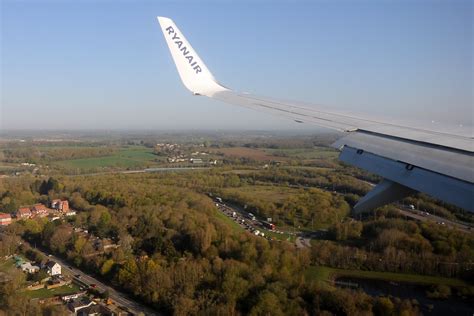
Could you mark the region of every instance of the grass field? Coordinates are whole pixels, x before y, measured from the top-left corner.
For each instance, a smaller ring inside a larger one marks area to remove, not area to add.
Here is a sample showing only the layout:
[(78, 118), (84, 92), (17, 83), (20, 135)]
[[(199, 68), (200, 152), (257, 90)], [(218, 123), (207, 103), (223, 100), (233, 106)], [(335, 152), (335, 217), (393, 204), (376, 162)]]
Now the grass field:
[(264, 161), (281, 160), (285, 160), (278, 157), (274, 156), (270, 153), (268, 153), (263, 149), (254, 148), (240, 147), (230, 147), (228, 148), (221, 148), (211, 149), (210, 152), (216, 154), (221, 154), (226, 157), (239, 158), (245, 158), (252, 159), (258, 161)]
[(72, 283), (71, 284), (52, 289), (42, 289), (31, 291), (24, 291), (25, 295), (31, 298), (47, 298), (59, 295), (67, 295), (79, 292), (80, 288), (76, 285)]
[(273, 156), (280, 158), (295, 158), (304, 160), (319, 159), (336, 158), (339, 153), (335, 150), (330, 148), (322, 147), (316, 147), (314, 148), (307, 148), (285, 149), (265, 149), (265, 152)]
[(153, 150), (145, 147), (135, 146), (136, 147), (125, 148), (121, 149), (114, 154), (109, 156), (66, 160), (56, 162), (56, 164), (62, 167), (79, 169), (83, 169), (106, 168), (106, 167), (113, 168), (145, 168), (158, 165), (157, 159), (160, 159), (155, 155), (153, 154)]
[(280, 240), (284, 241), (295, 242), (296, 238), (294, 235), (292, 235), (285, 233), (281, 234), (267, 230), (264, 230), (265, 236), (267, 236)]
[(388, 281), (432, 285), (446, 285), (456, 287), (461, 287), (470, 286), (469, 284), (462, 280), (451, 278), (411, 274), (399, 273), (383, 272), (371, 271), (353, 270), (339, 269), (335, 268), (318, 266), (319, 267), (311, 266), (306, 272), (306, 277), (316, 281), (330, 281), (338, 277), (349, 277), (369, 279)]

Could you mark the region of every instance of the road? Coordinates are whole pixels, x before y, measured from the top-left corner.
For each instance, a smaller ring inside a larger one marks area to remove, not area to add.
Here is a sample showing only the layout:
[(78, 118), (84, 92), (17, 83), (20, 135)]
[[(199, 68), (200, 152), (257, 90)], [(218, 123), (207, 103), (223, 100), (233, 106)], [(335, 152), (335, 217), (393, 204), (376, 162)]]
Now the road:
[(64, 260), (58, 257), (48, 254), (44, 252), (40, 249), (36, 248), (36, 250), (40, 252), (44, 255), (57, 262), (62, 266), (62, 273), (66, 272), (72, 275), (72, 276), (79, 275), (79, 280), (89, 285), (92, 284), (96, 284), (96, 289), (101, 290), (108, 290), (110, 299), (117, 303), (117, 305), (125, 307), (131, 312), (135, 314), (139, 314), (140, 312), (146, 315), (160, 315), (159, 313), (137, 302), (132, 299), (126, 294), (119, 291), (103, 283), (78, 269), (71, 266)]
[(149, 173), (172, 172), (198, 171), (212, 169), (209, 167), (157, 167), (155, 168), (151, 168), (136, 170), (117, 170), (91, 173), (68, 175), (66, 176), (70, 177), (91, 176), (95, 176), (111, 174), (128, 174)]
[(398, 211), (405, 216), (421, 221), (425, 222), (426, 221), (430, 221), (445, 226), (454, 228), (467, 233), (471, 233), (473, 232), (467, 224), (465, 224), (449, 220), (448, 219), (431, 214), (427, 214), (424, 212), (417, 210), (406, 210), (399, 207)]

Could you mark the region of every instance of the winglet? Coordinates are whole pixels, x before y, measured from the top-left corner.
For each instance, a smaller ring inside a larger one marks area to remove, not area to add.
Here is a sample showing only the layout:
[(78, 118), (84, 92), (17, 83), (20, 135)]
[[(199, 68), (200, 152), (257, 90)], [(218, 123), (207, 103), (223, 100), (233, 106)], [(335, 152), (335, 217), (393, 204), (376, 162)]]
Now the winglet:
[(212, 74), (182, 33), (171, 19), (164, 17), (157, 17), (159, 23), (171, 54), (176, 66), (181, 79), (186, 88), (196, 95), (201, 95), (212, 96), (214, 93), (227, 90), (226, 88), (216, 82)]

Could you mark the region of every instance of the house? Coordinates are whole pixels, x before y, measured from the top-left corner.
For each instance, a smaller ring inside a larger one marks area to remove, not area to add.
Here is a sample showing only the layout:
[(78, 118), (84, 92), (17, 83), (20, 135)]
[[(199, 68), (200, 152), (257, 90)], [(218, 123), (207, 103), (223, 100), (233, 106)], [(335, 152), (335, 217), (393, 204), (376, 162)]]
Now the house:
[(4, 213), (0, 213), (0, 226), (5, 226), (10, 224), (11, 222), (11, 215), (9, 214)]
[(65, 201), (60, 201), (59, 206), (59, 208), (58, 209), (63, 212), (65, 212), (69, 211), (69, 205), (67, 200), (63, 200)]
[(67, 200), (65, 200), (55, 199), (51, 201), (51, 208), (64, 212), (70, 211), (69, 210), (69, 205)]
[(57, 275), (61, 275), (61, 265), (54, 261), (48, 261), (44, 266), (45, 269), (49, 275), (53, 276)]
[(92, 301), (86, 296), (82, 296), (82, 297), (75, 299), (71, 300), (68, 304), (68, 309), (72, 312), (76, 314), (79, 310), (93, 305), (96, 304)]
[(67, 216), (75, 216), (76, 215), (76, 211), (70, 210), (69, 210), (64, 214)]
[(44, 217), (48, 215), (48, 209), (42, 204), (35, 204), (31, 209), (32, 216), (37, 217)]
[(30, 218), (32, 215), (31, 211), (29, 207), (20, 207), (16, 213), (16, 217), (19, 219), (21, 219)]
[(21, 264), (20, 267), (23, 272), (31, 273), (35, 273), (39, 271), (41, 269), (37, 266), (33, 265), (32, 266), (30, 262), (28, 262)]
[(62, 201), (59, 199), (53, 199), (50, 203), (50, 207), (54, 209), (59, 209), (59, 203)]
[(103, 305), (97, 304), (99, 305), (93, 305), (78, 310), (77, 313), (78, 316), (94, 316), (98, 315), (109, 316), (113, 316), (116, 314), (110, 310), (110, 309)]

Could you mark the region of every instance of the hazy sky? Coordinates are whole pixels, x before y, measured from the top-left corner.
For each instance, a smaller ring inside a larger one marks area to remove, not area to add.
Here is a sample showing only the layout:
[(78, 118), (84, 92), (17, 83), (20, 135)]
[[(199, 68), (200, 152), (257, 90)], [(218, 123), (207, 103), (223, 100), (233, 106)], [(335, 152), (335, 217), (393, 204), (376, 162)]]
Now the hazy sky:
[(1, 0), (1, 75), (2, 87), (0, 127), (6, 129), (183, 129), (300, 129), (305, 127), (289, 120), (191, 95), (181, 83), (155, 17), (159, 15), (172, 18), (219, 81), (235, 89), (280, 98), (307, 101), (346, 110), (404, 117), (408, 116), (457, 124), (472, 124), (473, 116), (473, 1), (378, 1), (168, 1), (17, 1)]

